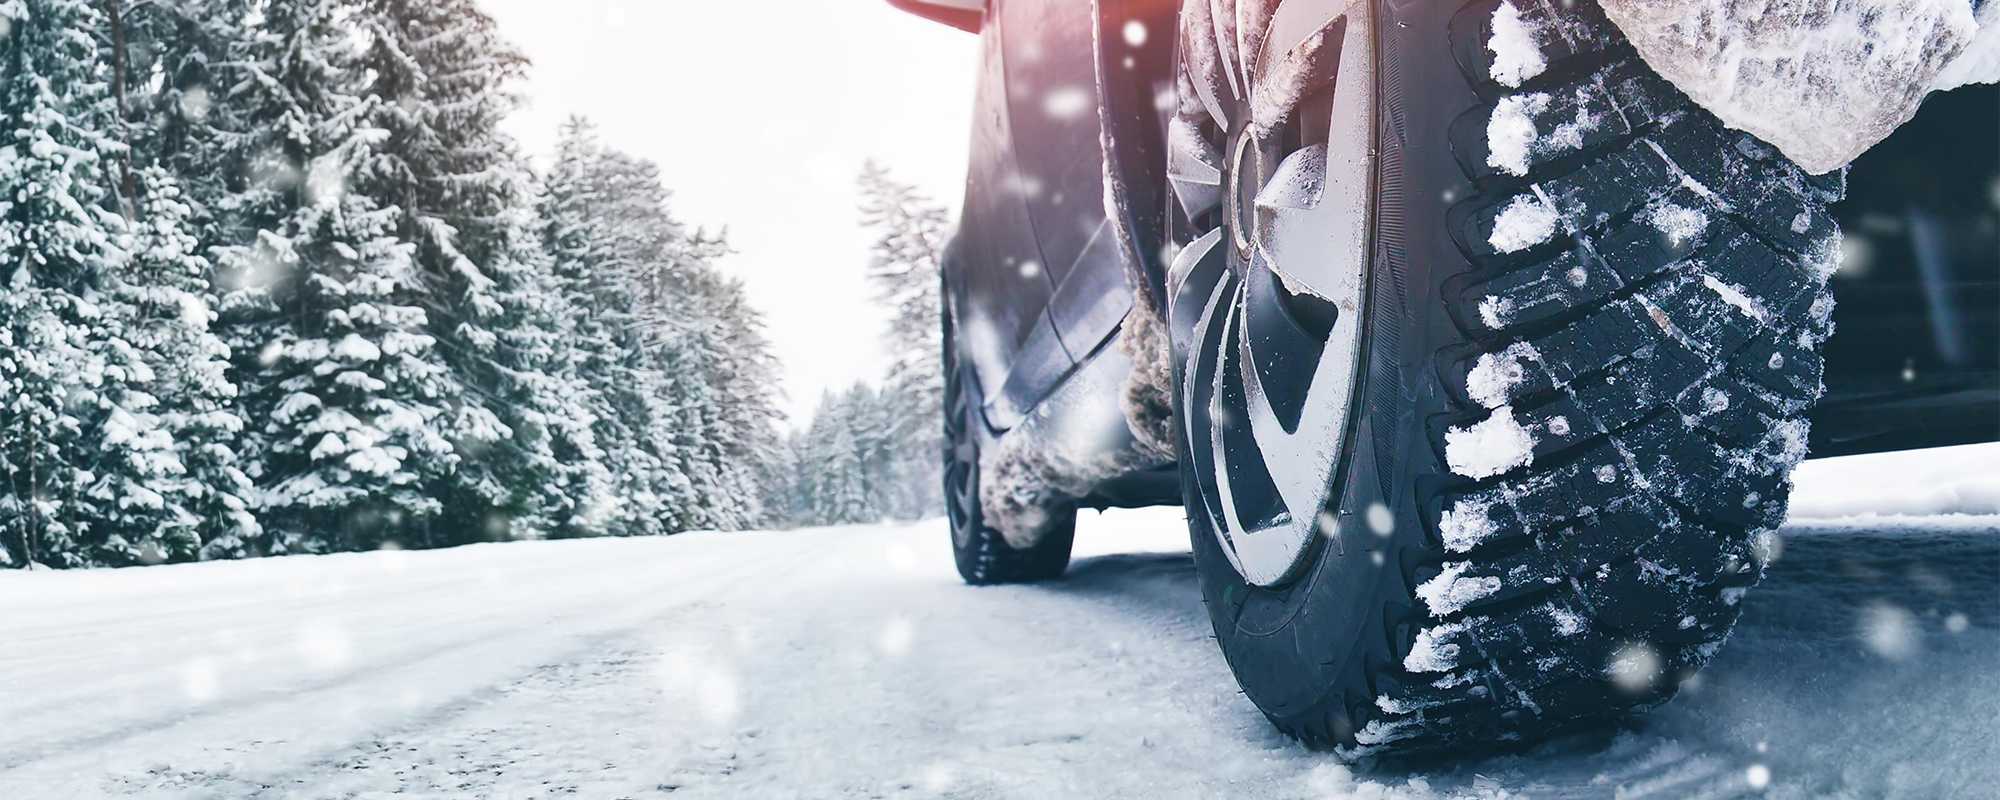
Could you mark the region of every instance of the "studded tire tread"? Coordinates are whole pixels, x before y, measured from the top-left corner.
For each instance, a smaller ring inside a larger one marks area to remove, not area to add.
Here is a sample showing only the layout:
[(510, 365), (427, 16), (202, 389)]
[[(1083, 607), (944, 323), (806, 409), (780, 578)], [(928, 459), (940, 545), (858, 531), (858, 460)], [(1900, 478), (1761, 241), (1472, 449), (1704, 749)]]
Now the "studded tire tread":
[[(1463, 224), (1453, 232), (1473, 269), (1446, 284), (1443, 300), (1470, 345), (1438, 363), (1464, 414), (1442, 427), (1445, 439), (1507, 415), (1535, 438), (1530, 461), (1442, 493), (1431, 528), (1440, 560), (1422, 569), (1394, 668), (1379, 676), (1374, 715), (1353, 736), (1354, 749), (1412, 751), (1515, 740), (1663, 702), (1721, 646), (1735, 620), (1741, 595), (1761, 577), (1757, 536), (1783, 522), (1790, 470), (1805, 453), (1805, 412), (1821, 393), (1819, 346), (1829, 334), (1832, 300), (1826, 283), (1837, 233), (1825, 206), (1840, 197), (1840, 180), (1808, 175), (1751, 136), (1726, 129), (1641, 64), (1593, 4), (1523, 0), (1515, 5), (1524, 23), (1542, 32), (1543, 73), (1514, 89), (1481, 79), (1491, 64), (1481, 57), (1497, 2), (1470, 4), (1454, 23), (1454, 51), (1486, 104), (1461, 118), (1488, 121), (1502, 106), (1526, 112), (1538, 131), (1587, 128), (1559, 143), (1533, 145), (1523, 175), (1494, 165), (1485, 124), (1454, 125), (1456, 159), (1481, 191), (1454, 210)], [(1496, 221), (1519, 202), (1556, 212), (1555, 235), (1513, 253), (1494, 246)], [(1333, 730), (1306, 725), (1298, 734), (1334, 739)]]
[[(1478, 0), (1448, 13), (1449, 54), (1478, 102), (1448, 125), (1452, 160), (1473, 192), (1452, 202), (1442, 231), (1465, 264), (1426, 288), (1458, 338), (1421, 366), (1444, 394), (1443, 412), (1417, 421), (1437, 473), (1393, 492), (1412, 491), (1423, 542), (1391, 553), (1403, 573), (1377, 611), (1384, 619), (1355, 626), (1363, 640), (1329, 654), (1318, 695), (1272, 676), (1249, 643), (1224, 642), (1239, 676), (1277, 727), (1307, 743), (1355, 755), (1439, 751), (1523, 741), (1663, 703), (1715, 653), (1736, 621), (1742, 595), (1761, 578), (1760, 537), (1784, 520), (1791, 470), (1804, 455), (1808, 411), (1822, 393), (1820, 347), (1831, 332), (1830, 275), (1839, 234), (1826, 208), (1844, 192), (1841, 175), (1811, 176), (1750, 135), (1728, 129), (1646, 68), (1590, 0), (1506, 0), (1535, 36), (1545, 67), (1516, 87), (1492, 79), (1491, 21), (1503, 0)], [(1533, 440), (1527, 457), (1499, 470), (1453, 463), (1453, 438), (1503, 423), (1517, 426)], [(1502, 110), (1526, 116), (1537, 132), (1571, 130), (1496, 158), (1492, 119)], [(1523, 204), (1555, 216), (1553, 232), (1526, 244), (1493, 235), (1510, 208)], [(1220, 634), (1245, 607), (1239, 588), (1213, 579), (1204, 589)], [(1287, 633), (1309, 663), (1313, 646), (1333, 628)]]

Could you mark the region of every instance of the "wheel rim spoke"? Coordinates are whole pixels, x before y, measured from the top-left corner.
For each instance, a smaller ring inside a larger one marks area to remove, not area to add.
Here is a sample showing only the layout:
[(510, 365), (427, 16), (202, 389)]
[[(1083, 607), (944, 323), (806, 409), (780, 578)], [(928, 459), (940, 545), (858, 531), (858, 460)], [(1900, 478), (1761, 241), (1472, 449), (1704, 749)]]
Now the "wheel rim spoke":
[[(1275, 5), (1244, 0), (1228, 15), (1219, 0), (1208, 0), (1185, 12), (1183, 50), (1183, 104), (1169, 131), (1168, 178), (1179, 207), (1191, 221), (1214, 225), (1177, 254), (1168, 274), (1169, 309), (1182, 373), (1183, 423), (1199, 488), (1222, 551), (1247, 582), (1269, 586), (1288, 580), (1319, 533), (1340, 463), (1357, 371), (1368, 243), (1374, 110), (1370, 5), (1352, 0), (1289, 0)], [(1318, 120), (1325, 144), (1279, 132), (1303, 108), (1330, 109), (1332, 120)], [(1247, 148), (1263, 154), (1224, 165), (1220, 153)], [(1226, 203), (1230, 212), (1211, 214)]]
[(1366, 13), (1366, 3), (1353, 0), (1285, 0), (1272, 14), (1268, 23), (1254, 74), (1261, 80), (1280, 59), (1302, 55), (1309, 40), (1314, 36), (1328, 29), (1349, 12)]
[(1170, 123), (1168, 176), (1175, 196), (1185, 216), (1191, 219), (1199, 218), (1220, 205), (1222, 188), (1221, 157), (1212, 144), (1201, 134), (1196, 125), (1177, 115)]
[[(1182, 58), (1193, 62), (1221, 65), (1222, 57), (1216, 46), (1212, 13), (1205, 3), (1190, 3), (1183, 8), (1181, 41), (1184, 49)], [(1226, 92), (1214, 70), (1182, 70), (1179, 89), (1192, 92), (1199, 104), (1218, 128), (1227, 131), (1230, 127), (1230, 121), (1223, 102)]]
[(1233, 16), (1222, 9), (1223, 0), (1208, 0), (1210, 22), (1221, 71), (1232, 98), (1238, 100), (1248, 97), (1248, 93), (1241, 84), (1243, 80), (1235, 40), (1237, 26)]

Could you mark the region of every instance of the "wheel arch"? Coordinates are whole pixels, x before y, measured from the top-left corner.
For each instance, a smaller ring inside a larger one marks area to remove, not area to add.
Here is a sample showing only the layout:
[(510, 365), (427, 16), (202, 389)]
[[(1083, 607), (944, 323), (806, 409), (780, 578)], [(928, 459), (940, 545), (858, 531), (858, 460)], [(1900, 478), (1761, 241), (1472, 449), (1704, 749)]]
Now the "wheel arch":
[(1106, 215), (1125, 250), (1128, 272), (1139, 301), (1156, 313), (1164, 313), (1165, 262), (1161, 254), (1166, 243), (1165, 142), (1170, 107), (1159, 99), (1173, 92), (1173, 60), (1181, 0), (1093, 0), (1097, 28), (1093, 40), (1105, 169)]

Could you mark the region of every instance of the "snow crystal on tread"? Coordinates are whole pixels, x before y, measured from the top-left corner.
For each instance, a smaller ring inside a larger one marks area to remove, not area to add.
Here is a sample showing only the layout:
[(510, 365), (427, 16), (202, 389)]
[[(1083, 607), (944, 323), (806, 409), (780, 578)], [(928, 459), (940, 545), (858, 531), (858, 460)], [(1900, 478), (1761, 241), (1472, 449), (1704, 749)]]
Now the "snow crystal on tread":
[(1599, 122), (1598, 117), (1589, 113), (1589, 97), (1586, 89), (1578, 89), (1575, 94), (1576, 115), (1573, 119), (1560, 125), (1540, 142), (1546, 149), (1554, 151), (1565, 150), (1580, 150), (1584, 144), (1584, 135), (1596, 129)]
[(1455, 427), (1446, 432), (1446, 456), (1448, 464), (1454, 473), (1476, 479), (1491, 477), (1532, 463), (1534, 438), (1516, 421), (1512, 407), (1503, 405), (1493, 411), (1488, 419), (1467, 427)]
[(1466, 606), (1497, 593), (1501, 588), (1501, 580), (1495, 576), (1465, 577), (1464, 573), (1473, 565), (1468, 562), (1452, 562), (1446, 564), (1441, 573), (1417, 587), (1416, 593), (1425, 603), (1435, 617), (1446, 617), (1463, 610)]
[(1559, 217), (1555, 210), (1539, 198), (1529, 195), (1519, 195), (1498, 216), (1488, 242), (1499, 253), (1511, 253), (1520, 251), (1547, 241), (1554, 235)]
[(1530, 151), (1539, 134), (1534, 122), (1534, 115), (1546, 111), (1550, 98), (1544, 93), (1503, 97), (1496, 105), (1489, 119), (1487, 128), (1488, 154), (1487, 165), (1517, 176), (1524, 176), (1528, 173)]
[(1386, 695), (1379, 695), (1374, 702), (1377, 708), (1387, 714), (1397, 715), (1408, 714), (1422, 709), (1425, 705), (1401, 701)]
[(1712, 387), (1704, 387), (1702, 397), (1703, 407), (1707, 413), (1714, 414), (1726, 411), (1731, 405), (1728, 394), (1722, 390)]
[(1647, 220), (1667, 238), (1671, 246), (1677, 248), (1700, 237), (1708, 229), (1709, 217), (1699, 209), (1685, 207), (1672, 203), (1663, 203), (1651, 209)]
[(1403, 668), (1412, 673), (1445, 673), (1456, 667), (1461, 646), (1446, 640), (1466, 630), (1464, 623), (1451, 623), (1424, 629), (1419, 632), (1410, 652), (1403, 661)]
[(1439, 531), (1447, 550), (1456, 553), (1466, 553), (1496, 533), (1497, 527), (1488, 516), (1489, 504), (1463, 499), (1455, 502), (1452, 508), (1442, 512), (1439, 523)]
[(1525, 381), (1528, 364), (1539, 358), (1539, 354), (1532, 345), (1522, 342), (1512, 345), (1502, 352), (1482, 354), (1468, 375), (1466, 385), (1468, 397), (1488, 408), (1496, 408), (1507, 403), (1511, 389)]
[(1790, 471), (1803, 461), (1808, 447), (1810, 424), (1805, 418), (1776, 421), (1755, 448), (1735, 455), (1731, 460), (1735, 466), (1755, 474), (1771, 475)]
[(1492, 79), (1505, 86), (1518, 88), (1526, 81), (1542, 73), (1548, 66), (1541, 51), (1535, 26), (1522, 19), (1520, 12), (1511, 2), (1501, 2), (1491, 18), (1491, 35), (1487, 46), (1494, 56), (1490, 69)]
[(1488, 295), (1479, 303), (1478, 312), (1482, 322), (1490, 329), (1499, 330), (1505, 327), (1514, 309), (1514, 302), (1510, 299), (1496, 296)]
[(1568, 608), (1550, 603), (1544, 608), (1552, 620), (1556, 633), (1563, 637), (1570, 637), (1582, 632), (1586, 625), (1586, 621), (1583, 616)]
[(1421, 720), (1414, 719), (1408, 720), (1388, 721), (1377, 719), (1370, 722), (1355, 734), (1355, 742), (1363, 747), (1376, 746), (1414, 737), (1421, 732)]
[(1722, 281), (1711, 275), (1704, 275), (1702, 279), (1705, 286), (1717, 295), (1726, 303), (1752, 319), (1762, 322), (1767, 318), (1766, 312), (1739, 287)]

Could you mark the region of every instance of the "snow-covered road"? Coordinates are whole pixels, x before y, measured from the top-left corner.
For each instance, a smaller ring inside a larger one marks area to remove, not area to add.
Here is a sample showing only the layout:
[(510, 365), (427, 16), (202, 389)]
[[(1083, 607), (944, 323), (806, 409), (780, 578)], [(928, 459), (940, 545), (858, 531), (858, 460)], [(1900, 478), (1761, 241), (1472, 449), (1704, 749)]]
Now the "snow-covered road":
[[(1177, 511), (1086, 515), (1069, 578), (1053, 585), (974, 589), (957, 582), (941, 523), (658, 539), (519, 544), (81, 573), (4, 574), (0, 587), (0, 798), (139, 796), (806, 797), (1558, 796), (1734, 796), (1767, 777), (1771, 796), (1978, 797), (2000, 786), (2000, 516), (1897, 517), (1796, 524), (1784, 532), (1782, 555), (1719, 659), (1671, 705), (1624, 729), (1456, 763), (1347, 767), (1276, 736), (1238, 691), (1208, 636)], [(1840, 491), (1811, 485), (1800, 506), (1841, 502), (1866, 484), (1839, 472)], [(1955, 496), (1975, 509), (1994, 500), (1976, 486)]]

